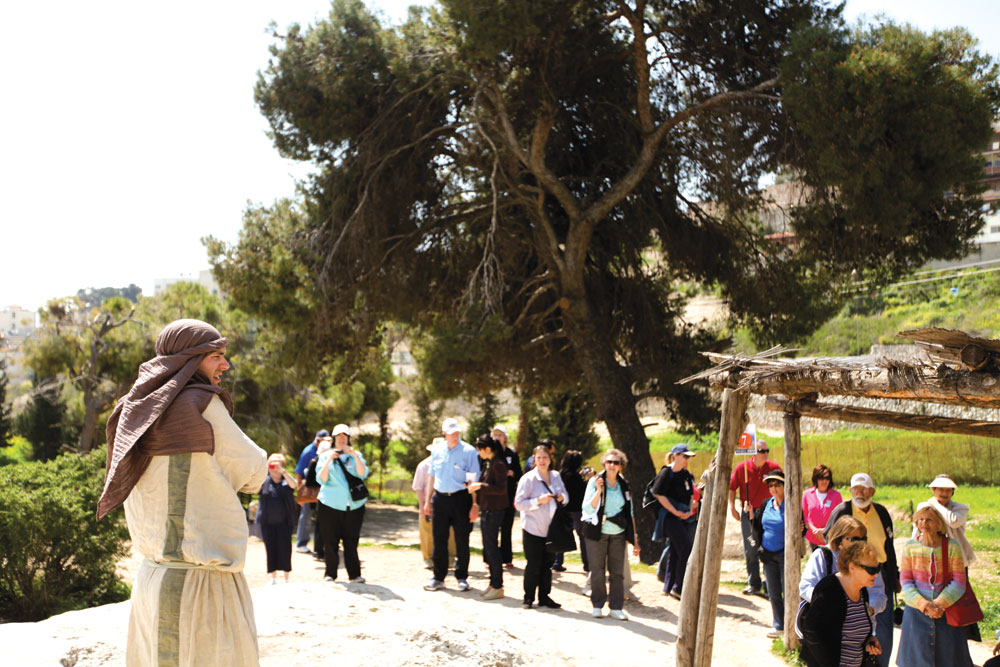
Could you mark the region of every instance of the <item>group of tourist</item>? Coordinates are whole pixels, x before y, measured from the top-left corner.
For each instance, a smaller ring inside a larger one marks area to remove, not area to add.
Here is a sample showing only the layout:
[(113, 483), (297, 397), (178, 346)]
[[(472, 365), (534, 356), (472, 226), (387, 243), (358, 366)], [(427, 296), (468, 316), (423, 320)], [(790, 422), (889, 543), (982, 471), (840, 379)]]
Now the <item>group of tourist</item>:
[[(227, 342), (214, 327), (194, 319), (169, 324), (156, 339), (156, 357), (141, 365), (136, 382), (109, 417), (106, 483), (98, 507), (99, 519), (123, 504), (133, 547), (144, 559), (133, 586), (126, 656), (130, 664), (170, 663), (256, 665), (258, 654), (252, 604), (243, 570), (248, 529), (237, 493), (260, 493), (258, 516), (272, 584), (291, 571), (291, 536), (298, 520), (297, 550), (307, 549), (312, 508), (296, 510), (292, 494), (315, 490), (316, 550), (322, 550), (327, 582), (336, 580), (342, 546), (349, 581), (363, 584), (357, 548), (366, 505), (354, 484), (369, 474), (363, 455), (352, 448), (350, 427), (339, 423), (331, 435), (321, 430), (299, 458), (295, 479), (285, 471), (283, 455), (266, 456), (232, 421), (233, 403), (221, 385)], [(834, 489), (832, 470), (822, 464), (813, 470), (812, 486), (803, 496), (803, 533), (813, 550), (800, 582), (801, 603), (795, 625), (803, 640), (803, 657), (808, 665), (860, 665), (868, 659), (886, 666), (892, 649), (893, 606), (888, 593), (901, 593), (905, 604), (897, 663), (904, 667), (972, 666), (967, 640), (978, 637), (977, 627), (955, 614), (969, 589), (968, 567), (976, 557), (963, 531), (970, 509), (953, 498), (958, 485), (945, 474), (929, 483), (933, 495), (914, 509), (914, 532), (896, 557), (891, 516), (873, 498), (877, 489), (868, 473), (854, 474), (846, 502)], [(601, 455), (602, 471), (586, 480), (579, 470), (583, 458), (571, 450), (562, 458), (565, 477), (553, 468), (551, 446), (542, 443), (533, 450), (530, 469), (524, 476), (500, 426), (471, 446), (461, 440), (458, 421), (448, 418), (424, 463), (424, 479), (413, 481), (421, 502), (422, 523), (430, 523), (431, 592), (442, 588), (451, 562), (460, 592), (468, 590), (469, 534), (479, 514), (490, 583), (482, 597), (495, 600), (504, 596), (503, 570), (512, 566), (509, 533), (514, 508), (520, 512), (525, 556), (523, 607), (560, 608), (550, 594), (556, 555), (548, 548), (552, 523), (565, 520), (580, 534), (595, 618), (608, 606), (610, 617), (626, 620), (622, 605), (628, 587), (627, 544), (638, 556), (632, 494), (624, 472), (628, 458), (615, 448)], [(783, 629), (784, 472), (767, 458), (767, 443), (759, 439), (752, 458), (736, 467), (730, 481), (729, 505), (744, 534), (748, 594), (767, 593), (773, 607), (773, 635)], [(691, 542), (690, 520), (698, 512), (696, 490), (687, 467), (693, 452), (678, 444), (652, 486), (660, 517), (658, 530), (669, 543), (665, 555), (665, 593), (679, 594)]]
[[(822, 463), (812, 470), (812, 485), (802, 496), (803, 533), (812, 552), (798, 585), (801, 599), (795, 630), (803, 640), (802, 657), (808, 665), (861, 665), (866, 656), (874, 664), (888, 666), (892, 649), (895, 605), (888, 602), (897, 594), (902, 594), (904, 605), (897, 665), (938, 667), (972, 665), (966, 640), (979, 638), (976, 624), (951, 625), (944, 614), (966, 592), (968, 565), (976, 558), (964, 532), (969, 507), (952, 499), (957, 486), (948, 475), (939, 475), (928, 485), (934, 495), (917, 506), (913, 514), (914, 530), (898, 557), (893, 542), (893, 521), (887, 509), (872, 499), (877, 489), (870, 475), (858, 472), (850, 480), (850, 499), (844, 500), (834, 487), (833, 472)], [(767, 442), (760, 439), (751, 458), (735, 467), (730, 480), (729, 504), (734, 518), (741, 521), (748, 581), (743, 594), (767, 596), (772, 606), (772, 629), (767, 636), (781, 637), (784, 627), (785, 477), (779, 465), (767, 459)], [(759, 575), (763, 564), (764, 580)]]

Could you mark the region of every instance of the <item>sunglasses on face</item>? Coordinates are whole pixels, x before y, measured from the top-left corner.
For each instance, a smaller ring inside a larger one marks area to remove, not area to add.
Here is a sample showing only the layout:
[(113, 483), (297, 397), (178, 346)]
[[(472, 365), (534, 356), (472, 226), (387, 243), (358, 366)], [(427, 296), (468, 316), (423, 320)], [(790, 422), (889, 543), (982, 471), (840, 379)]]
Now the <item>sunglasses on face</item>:
[(858, 566), (866, 571), (870, 575), (875, 576), (880, 572), (881, 568), (881, 564), (877, 564), (876, 566), (869, 566), (861, 564), (858, 564)]
[(779, 482), (770, 482), (767, 484), (767, 488), (773, 488), (777, 487), (784, 486), (783, 483)]
[(767, 449), (763, 449), (765, 450), (758, 450), (757, 453), (760, 454), (765, 454), (769, 453), (769, 450)]
[(615, 465), (621, 465), (621, 460), (616, 460), (610, 459), (605, 461), (606, 464)]

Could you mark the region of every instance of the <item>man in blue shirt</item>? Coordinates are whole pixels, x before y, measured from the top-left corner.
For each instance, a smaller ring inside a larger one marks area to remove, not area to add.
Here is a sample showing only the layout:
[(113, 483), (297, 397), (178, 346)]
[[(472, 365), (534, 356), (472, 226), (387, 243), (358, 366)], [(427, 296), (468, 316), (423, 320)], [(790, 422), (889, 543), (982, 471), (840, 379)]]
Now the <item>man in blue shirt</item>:
[[(297, 529), (296, 550), (301, 553), (309, 553), (308, 543), (310, 530), (316, 503), (306, 503), (301, 506)], [(303, 484), (309, 464), (313, 459), (317, 458), (317, 446), (321, 439), (329, 436), (329, 432), (324, 428), (316, 433), (314, 440), (303, 449), (295, 469), (296, 480), (299, 485)], [(321, 551), (318, 538), (314, 542), (314, 548)]]
[(454, 530), (456, 554), (455, 574), (459, 591), (467, 591), (470, 587), (467, 581), (469, 560), (469, 535), (478, 514), (478, 506), (473, 505), (472, 498), (466, 487), (468, 482), (479, 480), (480, 469), (477, 449), (460, 439), (460, 427), (454, 417), (444, 420), (442, 430), (445, 440), (434, 445), (431, 451), (431, 461), (428, 483), (433, 489), (422, 509), (424, 516), (432, 516), (433, 548), (433, 578), (424, 586), (425, 590), (434, 591), (441, 589), (448, 570), (448, 540), (450, 528)]

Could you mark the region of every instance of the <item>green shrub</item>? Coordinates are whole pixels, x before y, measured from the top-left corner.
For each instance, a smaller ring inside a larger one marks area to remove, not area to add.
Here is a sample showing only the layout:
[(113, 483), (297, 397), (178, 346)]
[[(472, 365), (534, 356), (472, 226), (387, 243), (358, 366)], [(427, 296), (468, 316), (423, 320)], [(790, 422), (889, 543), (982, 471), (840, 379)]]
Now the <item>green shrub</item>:
[(85, 455), (66, 454), (48, 462), (19, 463), (0, 468), (0, 620), (35, 621), (63, 611), (119, 601), (128, 597), (128, 587), (116, 578), (115, 563), (128, 553), (128, 535), (123, 512), (118, 509), (99, 523), (96, 519), (96, 506), (103, 487), (105, 450), (101, 448)]
[(33, 450), (31, 443), (22, 436), (14, 436), (10, 445), (6, 447), (0, 447), (0, 466), (4, 466), (14, 464), (27, 462), (32, 460)]

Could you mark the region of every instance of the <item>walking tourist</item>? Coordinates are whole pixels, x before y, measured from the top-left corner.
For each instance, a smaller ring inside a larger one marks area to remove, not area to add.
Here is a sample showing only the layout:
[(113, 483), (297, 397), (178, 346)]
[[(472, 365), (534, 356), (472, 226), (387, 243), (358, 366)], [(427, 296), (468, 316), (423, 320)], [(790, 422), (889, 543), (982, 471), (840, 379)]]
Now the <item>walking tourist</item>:
[(877, 656), (883, 651), (874, 636), (868, 594), (880, 569), (873, 546), (864, 541), (858, 541), (840, 549), (837, 558), (837, 572), (826, 576), (816, 585), (811, 602), (803, 608), (799, 621), (803, 638), (801, 657), (809, 667), (860, 667), (866, 653)]
[(772, 630), (766, 634), (770, 638), (777, 638), (783, 634), (784, 622), (783, 582), (784, 578), (785, 521), (784, 472), (780, 469), (767, 474), (764, 481), (771, 496), (755, 509), (751, 541), (756, 545), (759, 561), (763, 564), (767, 587), (767, 593), (772, 609)]
[[(858, 473), (851, 477), (850, 487), (851, 499), (834, 508), (824, 532), (826, 538), (829, 539), (829, 532), (838, 519), (844, 515), (852, 516), (866, 526), (867, 540), (875, 549), (879, 564), (882, 566), (882, 573), (887, 595), (900, 592), (899, 570), (893, 542), (893, 522), (886, 508), (880, 504), (871, 501), (876, 491), (871, 477), (865, 473)], [(879, 641), (883, 653), (877, 656), (879, 664), (883, 667), (888, 667), (893, 645), (893, 606), (887, 604), (885, 610), (875, 616), (876, 626), (875, 635)]]
[[(778, 464), (767, 459), (769, 449), (765, 440), (758, 439), (753, 457), (740, 463), (734, 468), (730, 481), (728, 498), (732, 516), (741, 523), (743, 547), (748, 578), (746, 587), (742, 593), (746, 595), (760, 595), (762, 585), (756, 547), (750, 544), (751, 525), (755, 517), (755, 509), (770, 497), (764, 479), (766, 475), (781, 469)], [(740, 510), (736, 506), (737, 496), (740, 502)]]
[(456, 553), (454, 574), (458, 582), (458, 591), (466, 591), (470, 589), (467, 579), (469, 563), (469, 537), (472, 525), (479, 513), (466, 486), (470, 482), (478, 481), (480, 473), (479, 459), (475, 448), (461, 440), (459, 424), (455, 418), (448, 418), (442, 424), (443, 440), (436, 441), (431, 453), (431, 466), (428, 482), (433, 491), (423, 508), (423, 515), (432, 517), (433, 541), (433, 578), (424, 586), (425, 590), (434, 591), (441, 589), (448, 570), (448, 542), (449, 528), (454, 530)]
[(507, 496), (507, 469), (503, 454), (503, 445), (484, 433), (476, 439), (476, 447), (479, 457), (487, 462), (487, 467), (480, 482), (472, 482), (468, 484), (469, 491), (473, 493), (474, 503), (478, 503), (480, 510), (480, 523), (483, 546), (483, 554), (490, 572), (490, 584), (482, 595), (484, 600), (492, 600), (504, 597), (503, 577), (503, 564), (500, 547), (500, 535), (505, 511), (509, 504)]
[(619, 620), (628, 620), (623, 608), (625, 589), (623, 570), (627, 567), (625, 547), (626, 542), (633, 544), (633, 554), (639, 556), (639, 547), (636, 538), (632, 502), (628, 482), (622, 474), (627, 463), (627, 456), (618, 449), (610, 449), (603, 454), (601, 459), (604, 470), (588, 482), (582, 505), (582, 519), (584, 523), (585, 543), (590, 564), (591, 598), (594, 618), (602, 617), (605, 602), (609, 607), (609, 616)]
[(681, 443), (674, 446), (668, 455), (667, 465), (658, 475), (653, 487), (654, 496), (660, 504), (663, 534), (668, 543), (663, 592), (680, 599), (688, 559), (691, 553), (696, 525), (691, 519), (696, 515), (697, 507), (693, 500), (695, 481), (688, 468), (691, 459), (696, 453), (689, 450), (686, 444)]
[(296, 480), (290, 476), (284, 468), (285, 458), (283, 454), (275, 453), (268, 458), (268, 475), (260, 489), (257, 519), (265, 549), (267, 571), (272, 585), (278, 583), (277, 573), (280, 569), (284, 574), (284, 582), (288, 582), (291, 569), (291, 538), (296, 525), (296, 504), (294, 498), (294, 491), (297, 486)]
[(345, 567), (350, 583), (363, 583), (358, 547), (367, 498), (356, 500), (351, 497), (348, 475), (363, 479), (367, 478), (369, 471), (361, 453), (353, 449), (350, 443), (350, 428), (345, 424), (337, 424), (333, 430), (334, 445), (332, 449), (319, 456), (317, 464), (317, 477), (321, 485), (318, 500), (318, 510), (325, 555), (325, 581), (335, 581), (339, 572), (339, 545), (343, 545)]
[(512, 530), (515, 516), (514, 499), (518, 483), (523, 473), (518, 455), (508, 444), (508, 434), (506, 428), (502, 424), (498, 424), (493, 427), (491, 436), (503, 445), (503, 455), (507, 470), (507, 485), (508, 505), (504, 512), (504, 517), (502, 522), (500, 543), (501, 557), (505, 568), (513, 568)]
[[(316, 503), (304, 503), (301, 507), (298, 519), (296, 542), (296, 551), (302, 553), (311, 553), (308, 545), (310, 533), (313, 532), (313, 522)], [(306, 480), (307, 471), (310, 463), (317, 459), (317, 449), (321, 440), (329, 436), (329, 432), (325, 428), (316, 432), (314, 440), (306, 445), (299, 457), (295, 470), (297, 486), (303, 484)], [(314, 547), (316, 551), (320, 551), (318, 542), (314, 540)]]
[(842, 503), (842, 496), (834, 487), (833, 477), (831, 469), (823, 464), (819, 464), (812, 471), (812, 486), (804, 492), (802, 500), (802, 508), (803, 516), (806, 526), (806, 538), (813, 550), (820, 548), (826, 544), (823, 533), (833, 509)]
[(960, 548), (951, 548), (945, 557), (946, 529), (936, 509), (928, 502), (919, 504), (913, 516), (919, 536), (908, 540), (900, 553), (900, 579), (906, 608), (903, 617), (897, 663), (901, 667), (972, 667), (965, 628), (948, 625), (944, 611), (960, 599), (966, 588), (965, 568)]
[(554, 554), (547, 550), (545, 544), (550, 524), (557, 508), (556, 502), (566, 503), (569, 498), (559, 473), (551, 469), (551, 460), (548, 447), (539, 444), (533, 451), (534, 468), (521, 477), (515, 497), (515, 506), (521, 514), (522, 539), (526, 560), (523, 582), (524, 589), (523, 608), (531, 609), (537, 597), (539, 607), (558, 609), (562, 606), (550, 597), (552, 578), (551, 568), (554, 561)]

